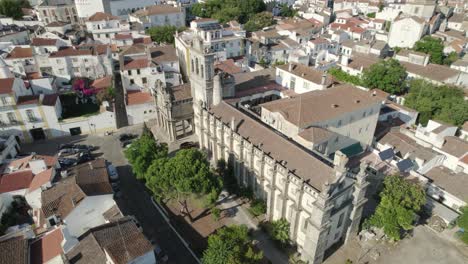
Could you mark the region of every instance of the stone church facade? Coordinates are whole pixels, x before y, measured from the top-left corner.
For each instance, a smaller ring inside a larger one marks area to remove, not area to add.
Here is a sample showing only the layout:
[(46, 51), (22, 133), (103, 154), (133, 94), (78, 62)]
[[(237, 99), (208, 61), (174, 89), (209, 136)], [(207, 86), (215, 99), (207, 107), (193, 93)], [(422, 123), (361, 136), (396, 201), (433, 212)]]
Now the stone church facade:
[(239, 105), (235, 106), (222, 100), (235, 95), (234, 85), (225, 85), (224, 75), (215, 72), (214, 67), (215, 56), (209, 47), (204, 47), (201, 41), (194, 38), (187, 52), (193, 111), (193, 128), (201, 147), (213, 161), (224, 160), (233, 168), (238, 184), (252, 189), (256, 197), (266, 202), (268, 220), (286, 219), (290, 224), (290, 238), (297, 246), (302, 259), (314, 263), (320, 263), (324, 260), (325, 251), (340, 241), (345, 241), (357, 233), (364, 205), (366, 201), (365, 194), (368, 183), (366, 181), (366, 164), (362, 164), (355, 175), (346, 166), (349, 159), (339, 151), (335, 154), (335, 160), (331, 161), (310, 150), (304, 148), (293, 142), (262, 122), (260, 117)]

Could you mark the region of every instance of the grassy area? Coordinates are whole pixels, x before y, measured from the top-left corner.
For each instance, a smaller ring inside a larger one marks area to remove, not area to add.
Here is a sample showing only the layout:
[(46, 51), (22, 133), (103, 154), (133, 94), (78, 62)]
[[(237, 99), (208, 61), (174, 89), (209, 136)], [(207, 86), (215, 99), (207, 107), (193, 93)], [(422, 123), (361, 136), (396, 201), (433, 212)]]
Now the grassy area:
[(60, 95), (60, 99), (62, 104), (62, 119), (72, 118), (77, 117), (85, 117), (93, 115), (98, 113), (100, 108), (99, 105), (91, 102), (76, 104), (76, 95), (73, 93), (64, 94)]

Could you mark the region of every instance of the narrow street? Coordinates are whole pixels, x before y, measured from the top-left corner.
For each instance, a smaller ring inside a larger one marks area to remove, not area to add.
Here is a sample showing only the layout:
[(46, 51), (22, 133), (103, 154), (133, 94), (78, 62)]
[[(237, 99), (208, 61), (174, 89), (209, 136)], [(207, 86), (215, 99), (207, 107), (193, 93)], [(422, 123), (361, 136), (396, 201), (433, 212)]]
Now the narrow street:
[(141, 225), (147, 238), (156, 242), (169, 257), (168, 263), (187, 264), (197, 263), (197, 262), (182, 242), (168, 225), (161, 214), (153, 205), (144, 185), (135, 179), (130, 168), (123, 154), (118, 137), (118, 133), (141, 133), (142, 129), (141, 125), (138, 126), (125, 127), (113, 135), (109, 136), (98, 135), (76, 136), (53, 139), (45, 141), (22, 145), (22, 152), (34, 152), (41, 154), (55, 155), (57, 151), (59, 144), (66, 143), (88, 144), (100, 147), (96, 152), (96, 155), (104, 158), (111, 162), (117, 169), (120, 176), (120, 186), (123, 196), (116, 200), (120, 208), (125, 215), (134, 215)]

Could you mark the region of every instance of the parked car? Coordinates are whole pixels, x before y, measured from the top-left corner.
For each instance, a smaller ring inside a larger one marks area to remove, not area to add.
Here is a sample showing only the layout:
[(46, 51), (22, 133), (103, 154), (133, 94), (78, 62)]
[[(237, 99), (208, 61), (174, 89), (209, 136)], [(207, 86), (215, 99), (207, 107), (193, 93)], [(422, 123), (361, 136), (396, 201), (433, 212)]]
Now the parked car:
[(79, 153), (77, 159), (77, 164), (81, 164), (95, 159), (94, 158), (89, 152), (82, 152), (84, 153)]
[(138, 137), (138, 136), (134, 134), (124, 133), (125, 134), (121, 134), (119, 137), (119, 139), (121, 142), (130, 140)]
[(124, 148), (130, 145), (133, 141), (134, 140), (127, 140), (125, 141), (121, 141), (121, 143), (120, 144), (122, 148)]
[(79, 151), (75, 149), (71, 148), (65, 148), (60, 150), (58, 156), (59, 154), (59, 157), (67, 156), (68, 155), (72, 155), (78, 153)]
[(59, 146), (59, 150), (66, 149), (70, 149), (74, 147), (74, 144), (68, 143), (66, 144), (60, 144)]
[[(157, 261), (164, 263), (166, 263), (168, 260), (168, 256), (164, 252), (159, 245), (156, 245), (154, 249), (155, 254)], [(152, 243), (155, 241), (151, 241)]]
[(58, 161), (60, 165), (60, 166), (62, 169), (66, 169), (76, 164), (76, 160), (75, 159), (67, 158), (59, 158)]
[(74, 145), (73, 148), (79, 150), (89, 151), (93, 151), (95, 148), (94, 146), (90, 145), (84, 145), (76, 144), (78, 145)]
[(119, 180), (119, 176), (115, 167), (111, 164), (107, 166), (109, 176), (112, 182), (113, 180), (114, 182)]
[(199, 143), (197, 142), (185, 142), (180, 144), (180, 149), (186, 149), (195, 148), (199, 148)]

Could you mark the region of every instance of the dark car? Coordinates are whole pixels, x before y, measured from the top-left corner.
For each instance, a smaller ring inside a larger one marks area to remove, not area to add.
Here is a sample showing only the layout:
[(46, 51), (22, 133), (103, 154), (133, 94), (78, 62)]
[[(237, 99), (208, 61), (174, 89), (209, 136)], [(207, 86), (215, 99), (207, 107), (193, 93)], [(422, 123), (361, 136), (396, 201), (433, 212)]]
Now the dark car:
[(180, 144), (180, 149), (186, 149), (195, 148), (199, 148), (199, 144), (196, 142), (185, 142)]
[(75, 159), (67, 158), (59, 158), (58, 161), (62, 169), (65, 169), (70, 167), (74, 165), (75, 165), (76, 161)]
[(81, 145), (77, 144), (76, 146), (75, 144), (73, 148), (81, 151), (85, 150), (86, 151), (92, 151), (96, 148), (94, 146), (90, 145)]
[(68, 143), (70, 144), (60, 144), (59, 146), (59, 150), (66, 149), (70, 149), (74, 148), (75, 144)]
[[(164, 252), (159, 245), (156, 245), (154, 249), (154, 250), (157, 260), (163, 263), (166, 263), (168, 261), (168, 257)], [(152, 244), (155, 242), (151, 241)]]
[(122, 148), (124, 148), (131, 144), (133, 140), (124, 140), (126, 141), (121, 141), (121, 143), (120, 143)]
[(79, 153), (78, 155), (77, 164), (81, 164), (95, 159), (94, 158), (89, 152), (87, 153)]
[(137, 135), (133, 134), (123, 133), (125, 134), (121, 134), (119, 137), (119, 139), (121, 142), (126, 141), (133, 139), (137, 137)]

